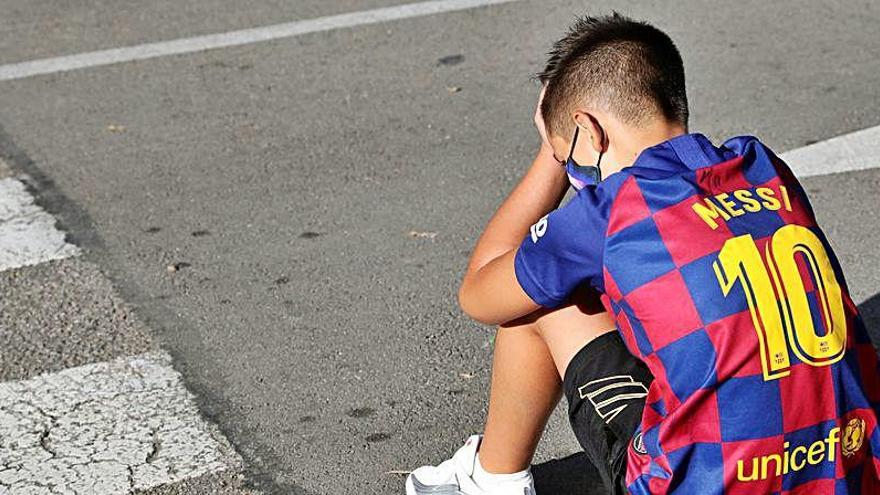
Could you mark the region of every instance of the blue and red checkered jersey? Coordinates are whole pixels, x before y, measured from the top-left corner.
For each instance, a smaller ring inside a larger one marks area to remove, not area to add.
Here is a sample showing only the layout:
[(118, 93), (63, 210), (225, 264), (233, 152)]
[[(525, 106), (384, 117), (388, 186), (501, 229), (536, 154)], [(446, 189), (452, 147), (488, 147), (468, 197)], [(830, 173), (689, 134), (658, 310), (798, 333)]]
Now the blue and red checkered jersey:
[(735, 137), (717, 148), (701, 134), (686, 134), (643, 151), (634, 164), (579, 192), (572, 200), (535, 224), (515, 255), (517, 281), (534, 301), (550, 308), (564, 303), (577, 286), (588, 283), (599, 291), (630, 352), (645, 363), (656, 378), (648, 389), (642, 422), (634, 433), (644, 441), (629, 443), (626, 482), (632, 494), (879, 494), (880, 486), (880, 429), (876, 426), (880, 391), (877, 357), (829, 241), (818, 226), (805, 192), (786, 165), (755, 137)]

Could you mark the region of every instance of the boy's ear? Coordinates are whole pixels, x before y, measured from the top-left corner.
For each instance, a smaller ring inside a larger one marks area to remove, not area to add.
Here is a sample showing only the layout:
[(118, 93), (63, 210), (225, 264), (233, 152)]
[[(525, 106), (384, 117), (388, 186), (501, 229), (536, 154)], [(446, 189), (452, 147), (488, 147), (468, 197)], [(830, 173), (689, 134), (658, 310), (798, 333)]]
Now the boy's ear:
[(575, 123), (580, 129), (581, 135), (587, 134), (592, 148), (598, 153), (602, 153), (606, 151), (607, 145), (607, 137), (602, 127), (594, 115), (582, 110), (576, 110), (573, 115)]

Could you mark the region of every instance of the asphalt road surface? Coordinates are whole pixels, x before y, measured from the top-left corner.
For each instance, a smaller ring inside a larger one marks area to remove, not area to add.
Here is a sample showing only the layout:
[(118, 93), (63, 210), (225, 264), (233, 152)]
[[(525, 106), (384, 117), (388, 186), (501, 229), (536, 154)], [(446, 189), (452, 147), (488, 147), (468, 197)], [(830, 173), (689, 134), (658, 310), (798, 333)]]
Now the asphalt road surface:
[[(82, 367), (161, 375), (181, 413), (205, 463), (159, 485), (135, 469), (130, 488), (157, 493), (272, 493), (295, 494), (402, 493), (403, 471), (447, 457), (484, 419), (493, 332), (466, 319), (456, 306), (455, 293), (469, 253), (484, 223), (529, 163), (539, 141), (530, 121), (538, 88), (529, 76), (541, 67), (544, 53), (576, 14), (618, 11), (656, 23), (678, 42), (687, 67), (693, 129), (716, 139), (754, 133), (779, 152), (880, 124), (880, 4), (871, 0), (775, 2), (586, 2), (534, 0), (514, 2), (330, 30), (238, 46), (0, 81), (0, 176), (20, 179), (82, 255), (4, 271), (0, 280), (0, 377), (8, 383), (25, 383), (42, 373), (75, 380)], [(0, 65), (289, 22), (398, 5), (404, 1), (230, 0), (86, 2), (0, 0)], [(880, 328), (879, 169), (806, 177), (815, 208), (842, 261), (852, 293), (875, 329)], [(562, 414), (556, 414), (540, 447), (535, 469), (540, 494), (598, 493)], [(156, 439), (160, 428), (143, 439), (143, 467), (181, 452)], [(41, 445), (64, 442), (45, 429)]]

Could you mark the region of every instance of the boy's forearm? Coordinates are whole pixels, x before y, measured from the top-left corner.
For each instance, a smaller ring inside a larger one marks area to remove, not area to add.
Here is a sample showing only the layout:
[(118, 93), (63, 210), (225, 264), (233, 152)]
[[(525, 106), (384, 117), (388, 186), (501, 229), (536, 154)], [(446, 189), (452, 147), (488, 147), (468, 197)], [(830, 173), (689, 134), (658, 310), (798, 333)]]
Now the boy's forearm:
[(493, 260), (518, 247), (527, 233), (530, 226), (558, 206), (569, 185), (564, 169), (555, 159), (549, 146), (543, 145), (539, 151), (527, 173), (502, 204), (490, 220), (473, 251), (467, 270), (468, 274), (478, 270)]
[(517, 282), (514, 265), (515, 252), (532, 224), (557, 207), (564, 194), (568, 184), (564, 170), (555, 159), (550, 148), (542, 147), (529, 170), (495, 213), (477, 243), (459, 292), (459, 302), (464, 312), (476, 320), (486, 324), (500, 324), (530, 313), (539, 307), (524, 291)]

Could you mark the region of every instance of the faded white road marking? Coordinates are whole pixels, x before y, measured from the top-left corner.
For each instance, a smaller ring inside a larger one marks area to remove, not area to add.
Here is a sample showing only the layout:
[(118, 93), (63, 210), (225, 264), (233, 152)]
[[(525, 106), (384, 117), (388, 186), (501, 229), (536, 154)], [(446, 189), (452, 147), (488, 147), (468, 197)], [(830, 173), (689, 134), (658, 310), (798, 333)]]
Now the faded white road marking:
[(15, 63), (0, 66), (0, 81), (18, 79), (32, 76), (152, 58), (248, 44), (318, 32), (467, 9), (496, 4), (508, 3), (519, 0), (435, 0), (323, 17), (268, 26), (139, 45)]
[(155, 352), (70, 369), (25, 380), (0, 384), (0, 492), (39, 494), (76, 493), (96, 495), (126, 493), (241, 466), (240, 460), (219, 432), (202, 420), (178, 373), (171, 366), (171, 358), (165, 352)]
[(880, 167), (880, 126), (876, 126), (829, 139), (783, 153), (780, 156), (798, 177), (803, 177), (868, 169)]
[(34, 203), (34, 199), (27, 191), (23, 183), (13, 178), (0, 179), (0, 271), (18, 267), (36, 264), (51, 260), (64, 258), (76, 255), (80, 252), (77, 247), (66, 242), (64, 233), (55, 228), (55, 219)]

